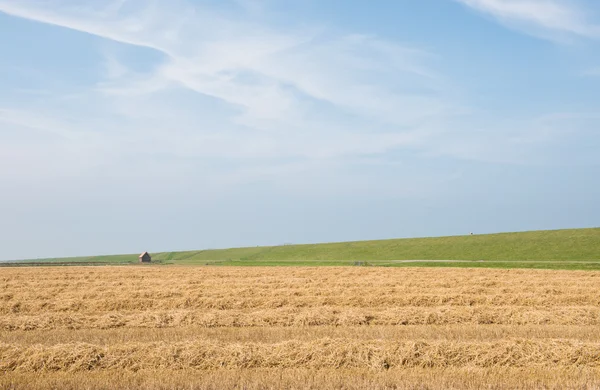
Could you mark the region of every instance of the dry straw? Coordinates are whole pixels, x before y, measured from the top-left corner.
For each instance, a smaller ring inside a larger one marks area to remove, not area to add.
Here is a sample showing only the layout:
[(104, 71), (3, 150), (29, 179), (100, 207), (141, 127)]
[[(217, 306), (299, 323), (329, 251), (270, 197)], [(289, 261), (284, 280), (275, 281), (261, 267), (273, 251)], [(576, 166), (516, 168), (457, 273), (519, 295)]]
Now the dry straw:
[(320, 339), (309, 341), (288, 341), (274, 344), (254, 343), (217, 343), (209, 341), (200, 341), (180, 343), (143, 343), (118, 345), (106, 347), (81, 343), (49, 346), (33, 345), (24, 347), (12, 345), (0, 345), (0, 371), (55, 371), (122, 370), (136, 371), (143, 369), (195, 369), (208, 370), (221, 369), (266, 368), (348, 369), (357, 368), (385, 369), (405, 367), (439, 368), (460, 367), (600, 367), (600, 344), (558, 340), (505, 340), (488, 343), (429, 341), (399, 342), (370, 340), (364, 341), (341, 339)]
[(509, 270), (338, 268), (75, 267), (71, 268), (23, 268), (2, 270), (0, 285), (0, 388), (220, 388), (236, 378), (243, 388), (393, 388), (395, 383), (411, 388), (481, 388), (495, 382), (494, 388), (567, 388), (571, 383), (582, 389), (599, 385), (600, 355), (600, 272)]

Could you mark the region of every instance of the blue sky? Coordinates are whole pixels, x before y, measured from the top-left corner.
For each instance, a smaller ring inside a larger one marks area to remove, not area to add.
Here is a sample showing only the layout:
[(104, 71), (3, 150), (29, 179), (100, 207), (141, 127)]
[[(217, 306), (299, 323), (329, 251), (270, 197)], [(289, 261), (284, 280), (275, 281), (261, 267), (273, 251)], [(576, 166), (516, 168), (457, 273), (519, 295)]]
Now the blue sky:
[(410, 0), (394, 1), (154, 0), (150, 1), (0, 0), (0, 259), (25, 258), (351, 240), (597, 226), (600, 220), (600, 6), (596, 0)]

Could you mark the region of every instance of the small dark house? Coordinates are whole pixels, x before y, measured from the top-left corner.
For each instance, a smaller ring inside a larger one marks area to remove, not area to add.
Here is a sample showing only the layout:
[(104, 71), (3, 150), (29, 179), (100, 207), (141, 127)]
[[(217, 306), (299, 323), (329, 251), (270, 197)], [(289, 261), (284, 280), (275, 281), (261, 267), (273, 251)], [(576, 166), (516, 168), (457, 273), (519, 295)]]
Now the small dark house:
[(149, 253), (147, 252), (143, 252), (139, 257), (139, 262), (142, 263), (150, 263), (151, 261), (151, 257)]

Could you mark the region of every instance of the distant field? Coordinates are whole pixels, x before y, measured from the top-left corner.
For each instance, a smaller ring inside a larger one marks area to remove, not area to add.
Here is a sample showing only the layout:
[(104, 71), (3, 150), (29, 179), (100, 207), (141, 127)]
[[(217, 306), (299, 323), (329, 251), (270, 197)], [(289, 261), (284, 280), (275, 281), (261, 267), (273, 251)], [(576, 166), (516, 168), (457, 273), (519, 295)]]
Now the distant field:
[(384, 389), (397, 388), (424, 389), (587, 389), (600, 387), (600, 272), (524, 270), (456, 269), (392, 269), (361, 267), (296, 268), (254, 267), (107, 267), (28, 267), (3, 269), (0, 273), (0, 388), (5, 389), (207, 389), (230, 388), (259, 389)]
[[(404, 267), (467, 267), (522, 268), (600, 270), (600, 228), (543, 231), (426, 238), (402, 239), (282, 246), (236, 248), (228, 249), (154, 253), (153, 261), (160, 264), (197, 265), (272, 266), (292, 265), (327, 266), (346, 265), (370, 265)], [(32, 260), (32, 262), (72, 263), (129, 264), (137, 262), (137, 254), (124, 255)]]

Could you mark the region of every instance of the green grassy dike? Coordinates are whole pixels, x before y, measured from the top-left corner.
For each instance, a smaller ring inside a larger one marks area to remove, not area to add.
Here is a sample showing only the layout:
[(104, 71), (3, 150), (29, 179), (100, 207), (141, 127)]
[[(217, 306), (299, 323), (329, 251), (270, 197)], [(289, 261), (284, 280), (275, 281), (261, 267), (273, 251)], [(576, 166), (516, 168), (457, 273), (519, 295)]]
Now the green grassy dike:
[[(471, 267), (600, 270), (600, 228), (576, 229), (443, 237), (401, 239), (279, 246), (154, 253), (153, 262), (160, 264), (189, 265), (281, 266), (330, 266), (341, 265), (364, 266), (425, 267)], [(90, 265), (99, 264), (132, 264), (137, 262), (137, 254), (124, 255), (30, 260), (37, 265), (50, 263), (63, 265), (80, 264)]]

